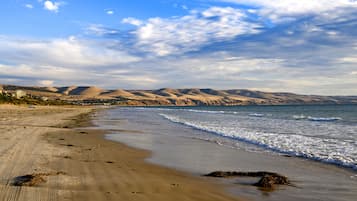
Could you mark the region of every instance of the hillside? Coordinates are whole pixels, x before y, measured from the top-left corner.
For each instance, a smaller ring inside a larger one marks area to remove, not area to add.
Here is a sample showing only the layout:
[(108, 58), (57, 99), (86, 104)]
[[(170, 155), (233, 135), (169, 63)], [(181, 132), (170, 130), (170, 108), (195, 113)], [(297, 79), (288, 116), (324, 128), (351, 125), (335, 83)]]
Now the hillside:
[(276, 93), (256, 91), (242, 89), (226, 90), (202, 89), (193, 88), (187, 89), (174, 89), (166, 88), (155, 90), (126, 90), (122, 89), (112, 90), (107, 90), (92, 86), (49, 87), (28, 87), (8, 85), (2, 85), (1, 87), (5, 91), (13, 92), (17, 90), (22, 90), (33, 96), (45, 97), (51, 100), (57, 99), (78, 103), (108, 103), (120, 105), (171, 105), (184, 106), (207, 105), (271, 105), (294, 104), (357, 104), (357, 96), (328, 96), (306, 95), (302, 95), (290, 93)]

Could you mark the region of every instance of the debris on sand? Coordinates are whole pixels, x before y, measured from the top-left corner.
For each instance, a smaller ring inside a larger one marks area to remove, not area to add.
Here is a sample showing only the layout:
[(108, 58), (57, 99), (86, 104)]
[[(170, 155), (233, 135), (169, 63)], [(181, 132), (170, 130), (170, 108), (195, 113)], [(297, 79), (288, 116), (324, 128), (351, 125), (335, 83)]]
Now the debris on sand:
[(45, 178), (45, 177), (50, 176), (63, 175), (67, 174), (59, 170), (59, 172), (49, 173), (37, 173), (18, 176), (12, 179), (11, 185), (16, 186), (36, 186), (47, 181)]
[(261, 177), (261, 178), (257, 183), (251, 184), (253, 185), (261, 188), (264, 190), (273, 190), (275, 185), (292, 185), (287, 177), (276, 173), (270, 172), (261, 171), (257, 172), (246, 172), (226, 171), (216, 171), (205, 175), (203, 176), (216, 177), (221, 177), (225, 178), (232, 177)]
[(42, 183), (46, 182), (42, 175), (36, 174), (28, 174), (30, 175), (26, 175), (15, 177), (13, 180), (12, 185), (15, 186), (34, 186), (39, 184)]
[(268, 174), (264, 176), (258, 181), (258, 182), (253, 185), (261, 188), (269, 190), (270, 189), (274, 189), (274, 185), (290, 185), (290, 182), (287, 177), (277, 174), (270, 175)]
[(254, 172), (246, 172), (228, 171), (216, 171), (205, 175), (203, 176), (216, 177), (236, 177), (240, 176), (251, 177), (262, 177), (266, 175), (279, 175), (276, 173), (262, 171)]

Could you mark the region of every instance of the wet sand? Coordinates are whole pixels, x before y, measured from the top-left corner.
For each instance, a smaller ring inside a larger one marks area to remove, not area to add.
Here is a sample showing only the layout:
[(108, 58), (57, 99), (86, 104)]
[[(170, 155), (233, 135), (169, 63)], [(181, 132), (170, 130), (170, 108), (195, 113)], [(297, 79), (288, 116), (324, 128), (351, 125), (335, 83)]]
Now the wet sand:
[(353, 201), (357, 196), (357, 172), (335, 166), (300, 158), (283, 156), (271, 153), (251, 152), (224, 146), (216, 142), (223, 142), (225, 138), (217, 137), (210, 141), (199, 139), (211, 134), (178, 124), (172, 123), (149, 111), (138, 111), (127, 109), (123, 109), (118, 112), (111, 110), (99, 115), (96, 122), (106, 128), (111, 129), (113, 134), (107, 136), (108, 139), (119, 141), (134, 147), (152, 151), (153, 155), (147, 161), (183, 171), (199, 176), (200, 175), (219, 170), (226, 171), (264, 171), (275, 172), (286, 176), (291, 180), (294, 185), (290, 186), (279, 186), (275, 191), (269, 192), (262, 191), (256, 187), (251, 185), (257, 182), (257, 178), (251, 178), (243, 177), (227, 179), (217, 179), (220, 183), (229, 184), (228, 191), (233, 195), (243, 198), (255, 200), (271, 201), (286, 200), (319, 200), (324, 201), (328, 200)]
[(92, 108), (60, 107), (39, 107), (33, 108), (4, 105), (0, 105), (0, 200), (21, 200), (25, 201), (40, 200), (93, 200), (97, 201), (106, 200), (187, 200), (238, 200), (224, 193), (223, 187), (214, 183), (212, 179), (193, 176), (177, 171), (144, 162), (144, 159), (150, 156), (150, 152), (134, 149), (122, 144), (103, 139), (104, 131), (80, 128), (75, 128), (81, 126), (88, 126), (88, 113), (92, 111)]

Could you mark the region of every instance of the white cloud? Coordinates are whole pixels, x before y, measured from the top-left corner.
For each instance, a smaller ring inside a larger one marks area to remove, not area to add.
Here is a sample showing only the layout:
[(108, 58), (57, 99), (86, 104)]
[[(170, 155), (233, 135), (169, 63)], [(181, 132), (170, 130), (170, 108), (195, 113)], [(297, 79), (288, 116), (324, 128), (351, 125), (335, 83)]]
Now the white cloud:
[(348, 63), (353, 63), (357, 64), (357, 55), (355, 56), (351, 56), (345, 57), (338, 59), (339, 62)]
[(122, 23), (130, 24), (135, 26), (139, 26), (143, 24), (144, 23), (140, 20), (139, 20), (135, 18), (130, 17), (122, 19)]
[(107, 66), (133, 62), (140, 60), (138, 57), (130, 55), (124, 51), (112, 49), (113, 41), (106, 42), (99, 42), (83, 40), (79, 40), (74, 37), (70, 37), (67, 39), (56, 39), (45, 41), (16, 39), (4, 37), (0, 37), (0, 54), (3, 61), (10, 63), (21, 63), (38, 65), (70, 67), (71, 68), (80, 67), (88, 67)]
[(42, 86), (53, 86), (54, 82), (53, 80), (42, 80), (37, 82)]
[[(2, 73), (2, 76), (6, 76), (24, 78), (31, 78), (31, 81), (35, 80), (39, 83), (44, 81), (44, 80), (60, 78), (63, 79), (67, 78), (68, 79), (74, 79), (77, 77), (79, 80), (81, 76), (77, 76), (80, 74), (76, 73), (76, 69), (69, 69), (61, 67), (50, 66), (34, 65), (28, 64), (6, 65), (0, 64), (0, 69)], [(87, 74), (83, 73), (79, 75), (81, 75), (85, 76)]]
[(281, 59), (271, 58), (260, 58), (238, 57), (233, 56), (227, 52), (217, 52), (215, 53), (210, 53), (203, 56), (180, 59), (176, 61), (176, 59), (170, 59), (160, 64), (164, 66), (168, 66), (182, 76), (193, 80), (201, 79), (201, 81), (208, 83), (207, 80), (215, 80), (217, 81), (223, 78), (226, 80), (234, 81), (240, 79), (241, 75), (257, 74), (257, 76), (263, 76), (267, 73), (277, 73), (282, 70), (285, 61)]
[(101, 36), (110, 35), (118, 34), (119, 33), (118, 30), (107, 28), (100, 24), (92, 24), (90, 25), (86, 28), (87, 35), (88, 34), (93, 34), (97, 36)]
[(122, 21), (125, 22), (138, 25), (138, 28), (132, 33), (136, 35), (137, 41), (136, 47), (144, 51), (151, 52), (159, 56), (164, 56), (172, 54), (178, 54), (199, 49), (202, 46), (210, 43), (232, 39), (239, 35), (248, 34), (254, 34), (259, 32), (260, 25), (246, 21), (246, 15), (244, 11), (239, 9), (235, 9), (230, 7), (212, 7), (201, 12), (193, 11), (188, 15), (181, 17), (165, 18), (151, 18), (141, 23), (137, 23), (131, 18), (127, 18)]
[(44, 9), (54, 12), (58, 12), (59, 11), (59, 7), (63, 4), (62, 2), (58, 2), (50, 1), (46, 0), (48, 1), (44, 1), (43, 6), (44, 4)]
[(237, 4), (253, 6), (257, 8), (262, 16), (266, 16), (274, 20), (278, 20), (284, 16), (292, 16), (308, 14), (324, 14), (324, 12), (334, 11), (339, 8), (357, 8), (357, 1), (351, 0), (268, 0), (221, 0), (219, 1), (237, 3)]
[[(121, 88), (119, 87), (128, 88), (151, 88), (160, 81), (153, 76), (142, 73), (131, 72), (130, 74), (121, 73), (116, 70), (112, 70), (102, 67), (95, 69), (79, 68), (61, 67), (55, 66), (19, 64), (20, 65), (4, 65), (0, 63), (0, 76), (1, 84), (7, 84), (28, 85), (32, 86), (38, 84), (45, 86), (52, 86), (56, 83), (56, 86), (85, 85), (94, 85), (106, 88)], [(118, 66), (117, 69), (126, 68)]]
[(35, 7), (31, 4), (25, 4), (25, 7), (29, 9), (33, 9)]
[(114, 13), (114, 11), (112, 10), (108, 10), (105, 12), (109, 15), (113, 15)]

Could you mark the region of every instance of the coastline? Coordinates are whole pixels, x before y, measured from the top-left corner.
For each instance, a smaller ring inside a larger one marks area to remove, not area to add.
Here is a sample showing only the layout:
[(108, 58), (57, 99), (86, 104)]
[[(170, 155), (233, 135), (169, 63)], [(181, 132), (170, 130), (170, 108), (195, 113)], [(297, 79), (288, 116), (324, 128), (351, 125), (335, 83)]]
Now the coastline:
[(113, 132), (110, 134), (106, 135), (107, 139), (121, 142), (135, 148), (152, 151), (153, 155), (145, 160), (151, 163), (156, 164), (197, 175), (207, 174), (214, 171), (238, 171), (242, 172), (261, 171), (266, 171), (278, 173), (288, 177), (292, 182), (293, 186), (280, 186), (273, 192), (267, 193), (261, 191), (254, 186), (255, 178), (243, 178), (221, 179), (215, 180), (223, 183), (228, 184), (228, 192), (236, 196), (254, 200), (342, 200), (346, 201), (353, 200), (357, 193), (357, 187), (356, 172), (348, 169), (303, 158), (293, 157), (266, 152), (249, 152), (243, 149), (235, 149), (229, 146), (223, 146), (225, 138), (216, 136), (212, 140), (212, 135), (203, 131), (164, 120), (161, 116), (150, 111), (140, 110), (133, 110), (124, 108), (115, 110), (104, 111), (94, 123)]
[[(145, 158), (150, 157), (150, 152), (132, 148), (123, 144), (104, 139), (105, 130), (83, 128), (89, 125), (92, 108), (66, 107), (43, 107), (29, 108), (21, 106), (11, 106), (1, 105), (1, 128), (3, 132), (0, 137), (0, 157), (3, 162), (0, 166), (1, 179), (0, 188), (0, 200), (24, 200), (28, 201), (41, 199), (48, 200), (162, 200), (238, 200), (226, 194), (222, 185), (216, 184), (209, 178), (200, 178), (178, 171), (145, 162)], [(29, 176), (39, 179), (28, 185), (14, 185), (14, 178)]]

